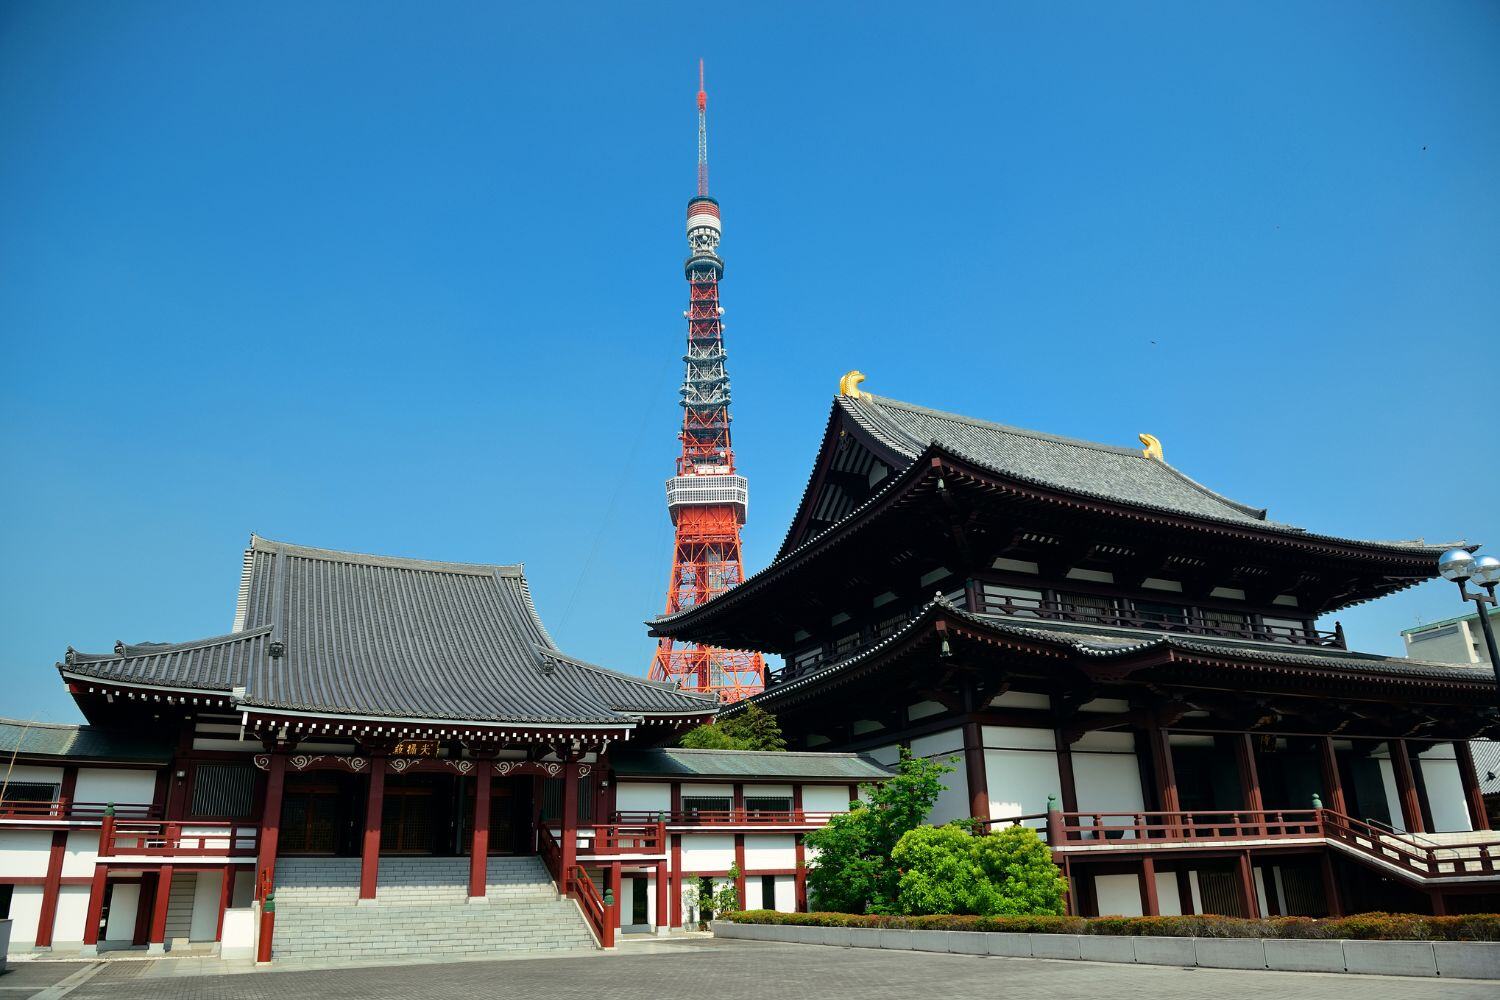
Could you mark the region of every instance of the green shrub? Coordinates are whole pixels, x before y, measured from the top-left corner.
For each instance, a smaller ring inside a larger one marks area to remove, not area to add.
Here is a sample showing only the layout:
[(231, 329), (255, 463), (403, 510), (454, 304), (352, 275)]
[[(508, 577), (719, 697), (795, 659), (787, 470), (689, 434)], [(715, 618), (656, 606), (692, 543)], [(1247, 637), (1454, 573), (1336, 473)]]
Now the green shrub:
[(1047, 847), (1033, 830), (1015, 825), (978, 838), (957, 823), (942, 827), (921, 826), (903, 835), (891, 855), (899, 870), (898, 903), (902, 913), (998, 915), (1063, 914), (1066, 885)]
[(944, 788), (939, 777), (954, 768), (948, 765), (912, 756), (903, 749), (897, 775), (872, 789), (869, 802), (855, 805), (850, 812), (833, 817), (827, 825), (806, 835), (804, 842), (818, 853), (809, 865), (807, 880), (809, 894), (819, 908), (851, 913), (891, 913), (897, 910), (899, 872), (891, 854), (904, 834), (920, 825)]
[(724, 913), (723, 918), (739, 923), (987, 932), (1084, 934), (1088, 935), (1396, 940), (1500, 941), (1500, 913), (1436, 917), (1413, 914), (1368, 913), (1339, 918), (1282, 917), (1251, 919), (1210, 915), (1149, 917), (993, 916), (948, 914), (916, 915), (859, 914), (831, 912), (791, 913), (761, 910)]

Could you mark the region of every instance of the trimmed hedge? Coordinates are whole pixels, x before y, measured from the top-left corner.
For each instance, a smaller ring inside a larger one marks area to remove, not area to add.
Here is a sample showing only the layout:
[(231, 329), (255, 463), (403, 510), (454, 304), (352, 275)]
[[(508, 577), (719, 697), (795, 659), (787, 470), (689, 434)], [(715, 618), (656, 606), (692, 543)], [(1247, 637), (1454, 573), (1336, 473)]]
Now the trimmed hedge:
[(953, 915), (909, 916), (832, 913), (792, 913), (760, 910), (728, 913), (723, 916), (734, 923), (989, 932), (1083, 934), (1107, 936), (1171, 936), (1221, 938), (1263, 938), (1395, 940), (1500, 941), (1500, 913), (1440, 917), (1397, 913), (1367, 913), (1338, 918), (1281, 917), (1254, 919), (1214, 916), (1105, 917), (1089, 918), (1062, 916), (975, 916)]

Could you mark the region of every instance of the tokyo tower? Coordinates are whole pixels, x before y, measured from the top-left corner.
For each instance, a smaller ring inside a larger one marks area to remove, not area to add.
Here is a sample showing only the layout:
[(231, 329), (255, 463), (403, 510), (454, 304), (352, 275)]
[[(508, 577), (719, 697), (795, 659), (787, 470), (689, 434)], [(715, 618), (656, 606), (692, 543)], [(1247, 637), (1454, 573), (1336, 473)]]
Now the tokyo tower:
[[(685, 265), (689, 299), (685, 375), (680, 392), (683, 410), (682, 447), (675, 475), (666, 481), (667, 507), (675, 529), (673, 560), (666, 600), (666, 615), (697, 605), (741, 582), (744, 576), (740, 535), (748, 507), (748, 481), (736, 472), (730, 434), (730, 385), (726, 369), (718, 288), (724, 266), (716, 251), (721, 237), (720, 205), (708, 193), (706, 98), (701, 60), (698, 96), (698, 154), (697, 194), (687, 205), (687, 236), (690, 253)], [(714, 693), (726, 702), (733, 702), (764, 689), (764, 661), (759, 653), (723, 649), (661, 638), (648, 675), (684, 689)]]

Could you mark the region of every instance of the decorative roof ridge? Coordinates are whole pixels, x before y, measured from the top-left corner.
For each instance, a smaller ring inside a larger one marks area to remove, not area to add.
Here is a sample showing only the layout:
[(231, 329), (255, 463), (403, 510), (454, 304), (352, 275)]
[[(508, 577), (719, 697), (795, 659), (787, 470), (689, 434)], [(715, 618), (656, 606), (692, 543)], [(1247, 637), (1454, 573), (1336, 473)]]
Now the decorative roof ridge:
[[(693, 701), (716, 707), (718, 703), (717, 696), (685, 691), (667, 682), (654, 680), (617, 671), (573, 657), (553, 647), (549, 648), (536, 646), (535, 649), (539, 655), (564, 662), (585, 671), (613, 680), (626, 682), (630, 685), (671, 692)], [(613, 708), (614, 711), (633, 711), (629, 708)]]
[(57, 663), (58, 667), (71, 666), (82, 663), (95, 663), (161, 655), (187, 650), (247, 641), (270, 634), (275, 626), (268, 624), (253, 629), (227, 633), (222, 635), (175, 643), (144, 643), (128, 644), (118, 641), (112, 653), (89, 653), (76, 650), (70, 645), (63, 661)]
[[(889, 406), (926, 416), (952, 421), (982, 430), (1018, 436), (1059, 445), (1112, 454), (1144, 461), (1154, 461), (1195, 490), (1256, 520), (1268, 521), (1268, 509), (1237, 501), (1199, 482), (1165, 461), (1147, 458), (1140, 449), (1112, 445), (1027, 429), (920, 406), (862, 391), (858, 400), (848, 396), (836, 397), (857, 420), (866, 415), (863, 404), (866, 399), (877, 409), (881, 406)], [(900, 427), (890, 427), (891, 431), (918, 446), (913, 458), (927, 442), (921, 442)], [(1303, 530), (1290, 525), (1282, 525), (1289, 530)], [(880, 437), (876, 428), (866, 427)]]
[[(524, 563), (514, 565), (518, 573), (505, 577), (518, 581), (522, 599), (532, 622), (549, 650), (560, 652), (559, 648), (544, 624), (536, 607), (530, 587), (529, 581), (524, 572)], [(502, 577), (500, 571), (501, 567), (496, 567), (496, 578)]]
[(250, 551), (261, 552), (356, 565), (375, 566), (414, 571), (438, 572), (477, 576), (494, 575), (507, 578), (524, 578), (524, 564), (498, 564), (454, 562), (362, 553), (306, 546), (272, 540), (252, 534)]
[(0, 727), (12, 726), (25, 729), (34, 729), (41, 728), (57, 730), (104, 729), (109, 729), (109, 727), (100, 727), (85, 723), (59, 723), (30, 720), (24, 720), (6, 717), (0, 717)]

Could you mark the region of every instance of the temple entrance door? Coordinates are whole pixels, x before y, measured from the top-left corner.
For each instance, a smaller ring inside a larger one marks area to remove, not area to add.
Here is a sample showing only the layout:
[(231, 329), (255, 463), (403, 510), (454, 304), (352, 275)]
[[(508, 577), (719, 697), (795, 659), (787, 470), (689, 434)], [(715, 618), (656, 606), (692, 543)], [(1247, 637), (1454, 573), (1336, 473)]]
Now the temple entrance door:
[[(506, 777), (495, 779), (491, 790), (489, 854), (496, 855), (532, 853), (531, 822), (531, 778)], [(471, 785), (465, 784), (463, 815), (463, 845), (471, 843), (473, 827), (472, 817), (474, 792)]]
[(334, 856), (354, 854), (352, 823), (347, 805), (356, 798), (349, 777), (331, 772), (288, 774), (284, 793), (280, 828), (279, 853), (290, 855)]
[(451, 813), (452, 782), (442, 775), (417, 774), (388, 776), (385, 783), (382, 808), (381, 848), (382, 854), (407, 854), (430, 855), (450, 852), (446, 844), (450, 831), (449, 817)]

